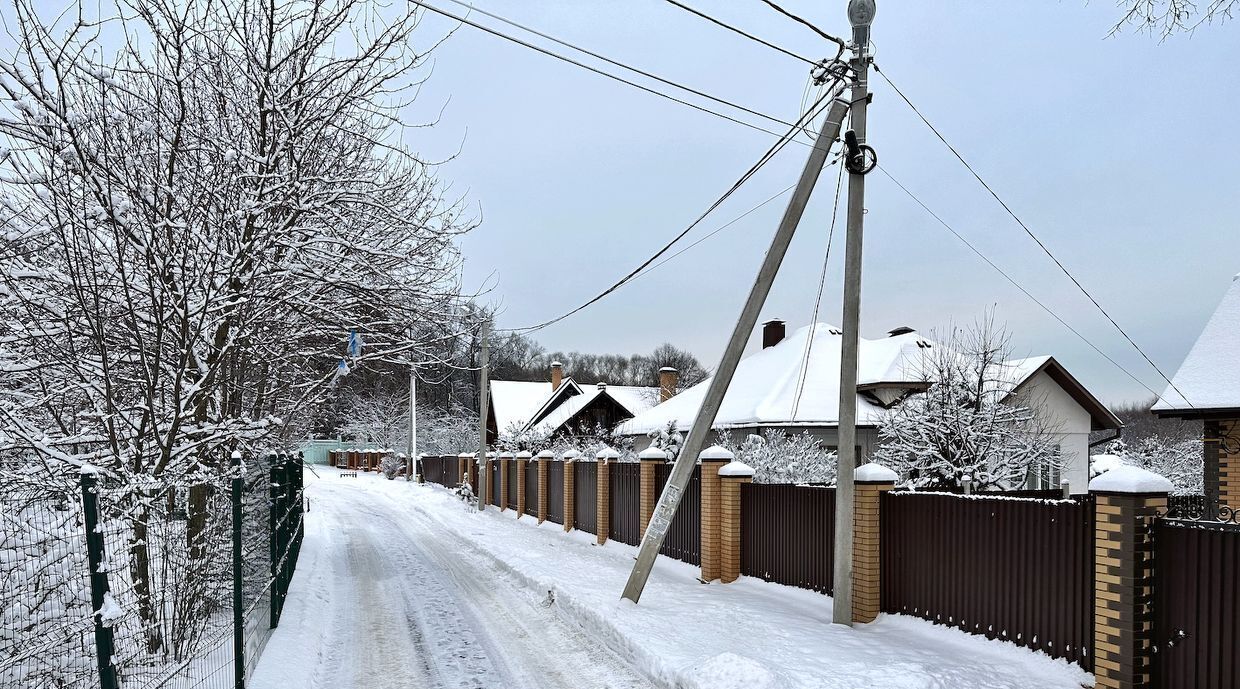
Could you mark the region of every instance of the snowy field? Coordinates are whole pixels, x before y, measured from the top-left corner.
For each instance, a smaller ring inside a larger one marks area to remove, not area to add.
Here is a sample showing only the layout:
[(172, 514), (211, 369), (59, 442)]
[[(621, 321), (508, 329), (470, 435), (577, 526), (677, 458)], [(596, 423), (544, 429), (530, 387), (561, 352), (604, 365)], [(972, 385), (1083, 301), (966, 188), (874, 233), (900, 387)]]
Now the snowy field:
[(307, 537), (281, 625), (272, 637), (251, 685), (254, 689), (398, 687), (529, 688), (676, 687), (710, 689), (838, 688), (947, 689), (1072, 689), (1093, 684), (1092, 676), (1068, 662), (907, 617), (883, 615), (874, 623), (850, 629), (831, 625), (831, 599), (815, 593), (746, 578), (729, 585), (698, 583), (696, 567), (660, 557), (639, 606), (619, 599), (637, 549), (614, 542), (598, 548), (591, 536), (525, 517), (518, 524), (512, 511), (472, 512), (442, 487), (387, 480), (373, 474), (343, 479), (333, 469), (319, 469), (319, 477), (307, 475)]

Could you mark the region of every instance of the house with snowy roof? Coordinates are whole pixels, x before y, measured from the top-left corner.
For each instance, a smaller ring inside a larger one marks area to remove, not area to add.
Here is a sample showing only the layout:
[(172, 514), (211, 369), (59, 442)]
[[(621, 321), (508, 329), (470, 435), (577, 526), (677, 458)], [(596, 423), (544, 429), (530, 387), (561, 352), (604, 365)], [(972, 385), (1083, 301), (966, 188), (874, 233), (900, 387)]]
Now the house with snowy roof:
[(1159, 417), (1199, 420), (1203, 422), (1204, 484), (1207, 497), (1233, 507), (1240, 507), (1240, 275), (1236, 275), (1181, 365), (1152, 409)]
[(549, 382), (490, 381), (488, 427), (488, 443), (494, 443), (502, 434), (509, 435), (532, 433), (547, 437), (593, 430), (600, 426), (609, 429), (673, 397), (678, 383), (678, 371), (664, 367), (659, 373), (660, 385), (656, 387), (611, 385), (604, 383), (584, 384), (565, 376), (561, 362), (552, 362)]
[[(724, 431), (736, 437), (778, 428), (797, 433), (808, 431), (833, 451), (838, 445), (839, 370), (842, 338), (840, 329), (820, 323), (804, 327), (786, 337), (784, 321), (773, 320), (763, 324), (761, 349), (740, 361), (712, 429), (712, 442)], [(1042, 473), (1042, 487), (1058, 487), (1060, 478), (1067, 478), (1074, 493), (1087, 490), (1089, 432), (1118, 429), (1122, 422), (1050, 355), (1006, 362), (1012, 381), (1006, 395), (1038, 400), (1039, 410), (1054, 428), (1063, 458), (1062, 476)], [(857, 385), (858, 456), (861, 463), (878, 447), (878, 430), (884, 411), (931, 386), (925, 375), (924, 356), (938, 345), (910, 328), (896, 328), (885, 337), (860, 340)], [(648, 435), (674, 424), (681, 433), (689, 430), (705, 395), (709, 379), (619, 425), (617, 434), (632, 437), (638, 450), (649, 444)]]

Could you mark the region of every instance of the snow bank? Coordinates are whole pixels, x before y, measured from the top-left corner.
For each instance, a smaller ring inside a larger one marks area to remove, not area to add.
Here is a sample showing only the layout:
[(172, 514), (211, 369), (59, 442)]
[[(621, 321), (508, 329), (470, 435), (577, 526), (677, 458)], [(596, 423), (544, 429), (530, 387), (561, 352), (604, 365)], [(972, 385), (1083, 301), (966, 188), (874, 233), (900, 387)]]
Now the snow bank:
[(1166, 478), (1144, 469), (1133, 466), (1123, 465), (1111, 469), (1092, 479), (1089, 484), (1089, 491), (1120, 493), (1169, 493), (1173, 491), (1173, 484)]

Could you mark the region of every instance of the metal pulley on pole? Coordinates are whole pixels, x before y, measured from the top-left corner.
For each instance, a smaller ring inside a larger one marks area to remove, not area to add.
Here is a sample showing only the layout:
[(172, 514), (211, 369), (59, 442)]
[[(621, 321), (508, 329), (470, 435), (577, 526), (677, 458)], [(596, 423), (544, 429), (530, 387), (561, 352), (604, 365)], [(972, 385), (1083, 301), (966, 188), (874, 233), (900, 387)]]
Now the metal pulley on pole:
[(753, 328), (820, 174), (827, 161), (831, 146), (837, 139), (849, 103), (838, 97), (842, 87), (838, 83), (833, 87), (833, 100), (790, 200), (726, 347), (721, 361), (708, 387), (704, 399), (651, 517), (634, 566), (624, 589), (623, 597), (636, 603), (640, 597), (690, 478), (698, 456), (704, 445)]
[(845, 135), (845, 163), (849, 174), (840, 377), (833, 586), (833, 623), (852, 626), (853, 543), (855, 511), (856, 423), (856, 389), (859, 337), (863, 234), (865, 174), (872, 169), (876, 160), (872, 149), (866, 146), (866, 115), (869, 96), (868, 81), (870, 27), (876, 8), (873, 0), (851, 0), (848, 7), (848, 16), (853, 29), (853, 44), (850, 128)]

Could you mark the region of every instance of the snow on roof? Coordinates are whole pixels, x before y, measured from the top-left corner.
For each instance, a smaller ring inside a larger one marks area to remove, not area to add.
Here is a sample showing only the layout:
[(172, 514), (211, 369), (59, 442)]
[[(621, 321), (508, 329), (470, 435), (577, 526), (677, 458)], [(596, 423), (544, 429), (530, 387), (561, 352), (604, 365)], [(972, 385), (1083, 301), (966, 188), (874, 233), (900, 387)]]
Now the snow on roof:
[(1154, 411), (1206, 409), (1240, 409), (1240, 276), (1236, 276), (1178, 370), (1159, 401), (1153, 407)]
[(1090, 481), (1088, 488), (1092, 492), (1143, 493), (1171, 493), (1174, 485), (1167, 478), (1139, 467), (1125, 465), (1112, 468), (1099, 475)]
[[(551, 432), (561, 427), (600, 395), (607, 395), (634, 416), (651, 409), (657, 404), (659, 397), (659, 387), (623, 386), (608, 385), (604, 386), (576, 384), (571, 378), (564, 382), (572, 385), (581, 393), (567, 398), (536, 422), (533, 426), (543, 432)], [(545, 407), (550, 400), (540, 406)]]
[[(723, 429), (759, 426), (809, 427), (834, 426), (838, 424), (839, 372), (842, 339), (837, 328), (829, 324), (820, 323), (803, 327), (777, 344), (754, 353), (740, 361), (712, 428)], [(884, 385), (917, 387), (926, 385), (924, 358), (942, 346), (911, 330), (898, 335), (859, 340), (858, 386), (872, 388)], [(617, 433), (624, 435), (642, 435), (665, 428), (673, 421), (681, 432), (690, 428), (709, 385), (708, 379), (618, 426)], [(1011, 361), (1011, 385), (1018, 385), (1052, 361), (1051, 357), (1043, 356)], [(884, 409), (865, 395), (859, 394), (857, 400), (857, 423), (861, 426), (877, 426)], [(806, 344), (811, 344), (806, 366)]]
[(489, 383), (489, 395), (496, 422), (496, 429), (502, 433), (512, 428), (524, 428), (550, 395), (552, 391), (551, 382), (528, 382), (495, 380)]
[[(838, 396), (841, 336), (833, 325), (819, 323), (801, 328), (774, 346), (757, 351), (740, 362), (716, 419), (715, 429), (761, 425), (808, 426), (835, 425), (838, 421)], [(921, 356), (929, 350), (924, 345), (936, 346), (915, 332), (876, 340), (861, 339), (858, 372), (858, 385), (885, 383), (921, 383), (924, 379), (919, 375)], [(640, 435), (664, 428), (673, 420), (681, 430), (688, 430), (709, 386), (709, 378), (619, 426), (618, 433), (625, 435)], [(876, 425), (882, 408), (858, 395), (858, 424)], [(792, 412), (797, 393), (806, 346), (812, 330), (813, 335), (800, 402), (794, 419)]]

